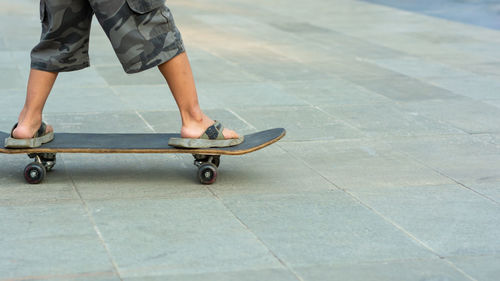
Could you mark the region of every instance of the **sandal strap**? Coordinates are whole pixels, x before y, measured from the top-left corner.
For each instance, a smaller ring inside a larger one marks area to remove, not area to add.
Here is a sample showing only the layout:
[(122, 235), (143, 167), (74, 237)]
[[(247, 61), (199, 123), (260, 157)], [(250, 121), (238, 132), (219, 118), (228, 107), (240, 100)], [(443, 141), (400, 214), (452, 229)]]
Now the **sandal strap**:
[(19, 123), (15, 123), (11, 130), (10, 136), (13, 137), (13, 131), (17, 128), (18, 124)]
[[(38, 130), (36, 131), (34, 136), (32, 137), (36, 138), (44, 135), (46, 130), (47, 125), (46, 124), (45, 122), (42, 122)], [(15, 124), (12, 129), (11, 132), (10, 136), (13, 137), (13, 131), (17, 128), (18, 124), (19, 123), (15, 123)]]
[(224, 127), (219, 121), (215, 121), (214, 124), (207, 128), (203, 135), (199, 138), (203, 139), (216, 140), (221, 140), (225, 139), (225, 138), (222, 132), (224, 128)]
[(44, 135), (46, 130), (46, 125), (43, 121), (40, 126), (40, 127), (35, 134), (36, 135), (33, 137), (37, 138), (35, 137), (40, 137)]

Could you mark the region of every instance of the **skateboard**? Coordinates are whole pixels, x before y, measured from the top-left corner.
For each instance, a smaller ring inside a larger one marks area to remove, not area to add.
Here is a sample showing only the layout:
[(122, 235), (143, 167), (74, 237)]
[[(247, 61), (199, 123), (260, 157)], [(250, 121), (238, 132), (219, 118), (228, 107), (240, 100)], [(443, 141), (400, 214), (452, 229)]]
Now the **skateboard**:
[[(56, 166), (56, 153), (175, 153), (192, 154), (194, 158), (194, 165), (198, 167), (198, 178), (202, 184), (211, 184), (215, 182), (217, 177), (217, 169), (220, 164), (220, 155), (241, 155), (257, 151), (278, 141), (285, 136), (286, 130), (282, 128), (275, 128), (246, 135), (243, 143), (233, 147), (193, 149), (170, 147), (168, 143), (170, 137), (180, 137), (179, 134), (100, 134), (74, 133), (55, 133), (54, 140), (37, 148), (5, 148), (3, 140), (0, 149), (0, 153), (11, 154), (25, 154), (35, 160), (24, 168), (24, 177), (29, 184), (37, 184), (43, 181), (47, 172), (51, 171)], [(10, 134), (0, 131), (0, 140), (7, 138)]]

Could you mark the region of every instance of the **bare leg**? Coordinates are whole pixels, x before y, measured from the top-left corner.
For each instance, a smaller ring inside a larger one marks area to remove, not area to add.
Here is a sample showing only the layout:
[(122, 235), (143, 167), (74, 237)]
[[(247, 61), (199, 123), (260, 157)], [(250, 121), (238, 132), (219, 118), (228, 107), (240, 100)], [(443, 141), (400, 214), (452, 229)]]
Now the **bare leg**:
[[(42, 119), (42, 112), (46, 101), (57, 77), (58, 73), (49, 72), (31, 69), (27, 88), (27, 94), (24, 106), (18, 118), (18, 125), (13, 133), (13, 137), (19, 139), (32, 138), (41, 125)], [(47, 126), (46, 131), (49, 132), (53, 131), (52, 126)]]
[[(200, 108), (194, 80), (188, 58), (185, 51), (167, 62), (160, 65), (158, 67), (168, 84), (179, 109), (182, 121), (181, 136), (185, 138), (197, 138), (201, 136), (208, 127), (212, 125), (214, 121), (205, 115)], [(232, 138), (238, 138), (238, 135), (233, 131), (228, 129), (224, 129), (223, 134), (227, 139)]]

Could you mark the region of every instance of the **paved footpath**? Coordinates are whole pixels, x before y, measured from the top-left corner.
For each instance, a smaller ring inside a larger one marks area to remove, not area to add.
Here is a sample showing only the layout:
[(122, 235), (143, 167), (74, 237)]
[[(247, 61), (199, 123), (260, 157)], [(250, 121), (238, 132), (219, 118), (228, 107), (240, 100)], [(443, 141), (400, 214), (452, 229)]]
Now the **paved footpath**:
[[(284, 141), (244, 157), (223, 157), (218, 182), (210, 186), (199, 185), (190, 155), (59, 155), (57, 166), (42, 185), (26, 185), (21, 172), (30, 159), (23, 155), (0, 155), (0, 280), (123, 280), (130, 281), (175, 280), (321, 280), (468, 280), (497, 281), (500, 273), (500, 29), (463, 20), (442, 9), (437, 13), (390, 5), (391, 1), (323, 0), (167, 0), (183, 35), (196, 77), (201, 103), (208, 114), (244, 134), (283, 125), (289, 131)], [(44, 117), (59, 132), (170, 132), (179, 130), (180, 123), (176, 106), (159, 72), (154, 70), (131, 76), (124, 74), (103, 32), (95, 22), (91, 43), (92, 67), (79, 72), (61, 74), (49, 100)], [(22, 105), (29, 66), (29, 51), (39, 38), (38, 0), (0, 0), (0, 130), (9, 131)], [(496, 15), (500, 6), (490, 1), (486, 7), (489, 19)], [(455, 7), (450, 13), (482, 10), (461, 10)]]

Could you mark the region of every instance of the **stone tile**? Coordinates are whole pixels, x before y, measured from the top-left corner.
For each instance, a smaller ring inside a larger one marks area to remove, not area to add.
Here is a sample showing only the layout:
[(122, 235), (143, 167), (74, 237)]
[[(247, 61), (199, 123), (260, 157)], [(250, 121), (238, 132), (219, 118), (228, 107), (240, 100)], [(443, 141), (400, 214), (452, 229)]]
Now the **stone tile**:
[(78, 89), (87, 90), (90, 92), (97, 90), (94, 88), (99, 88), (108, 87), (107, 83), (100, 75), (97, 71), (96, 68), (91, 66), (91, 67), (86, 68), (78, 71), (61, 73), (59, 74), (55, 83), (53, 92), (66, 92), (71, 90), (70, 95), (74, 96), (78, 94), (73, 92)]
[(23, 107), (26, 97), (26, 90), (20, 88), (18, 89), (1, 89), (0, 94), (2, 98), (2, 109), (0, 112), (0, 119), (3, 126), (6, 121), (7, 128), (3, 130), (11, 132), (10, 130), (17, 120), (19, 114)]
[(428, 59), (419, 57), (410, 57), (389, 58), (370, 60), (374, 63), (380, 66), (405, 75), (411, 77), (426, 80), (430, 78), (441, 78), (452, 79), (456, 81), (473, 74), (470, 72)]
[(156, 276), (180, 274), (201, 274), (207, 272), (218, 272), (269, 269), (281, 269), (282, 265), (257, 238), (228, 211), (222, 203), (213, 197), (204, 198), (128, 200), (88, 201), (91, 211), (115, 262), (122, 278), (141, 278), (145, 276)]
[[(0, 169), (2, 175), (0, 179), (2, 182), (0, 189), (2, 196), (0, 200), (0, 206), (20, 206), (37, 204), (60, 203), (79, 200), (78, 196), (75, 192), (71, 183), (67, 180), (66, 176), (59, 166), (47, 175), (42, 184), (36, 185), (32, 185), (25, 182), (23, 175), (24, 166), (31, 162), (27, 161), (19, 161), (6, 168)], [(3, 163), (14, 162), (2, 156), (0, 158)]]
[[(324, 58), (329, 58), (334, 60), (350, 58), (352, 62), (353, 66), (345, 65), (346, 69), (355, 69), (359, 70), (364, 69), (371, 69), (376, 72), (366, 73), (368, 75), (377, 75), (386, 72), (385, 69), (382, 69), (366, 64), (366, 59), (375, 59), (394, 58), (407, 56), (407, 54), (391, 47), (385, 46), (376, 42), (371, 42), (363, 36), (358, 36), (338, 29), (337, 23), (329, 24), (323, 24), (321, 25), (335, 31), (329, 33), (327, 36), (321, 33), (304, 35), (311, 41), (319, 44), (328, 51)], [(386, 28), (389, 29), (394, 27), (387, 25)], [(318, 62), (326, 61), (324, 60), (319, 60)]]
[(260, 130), (276, 127), (284, 127), (287, 131), (286, 141), (307, 141), (316, 140), (339, 139), (347, 139), (363, 137), (365, 136), (361, 131), (313, 106), (302, 106), (298, 107), (282, 107), (238, 109), (236, 113)]
[(454, 77), (449, 77), (433, 78), (426, 80), (434, 85), (451, 91), (455, 94), (462, 96), (469, 97), (476, 100), (493, 99), (498, 99), (500, 90), (500, 77), (489, 77), (482, 75), (476, 75), (470, 74), (463, 77), (458, 78)]
[(15, 277), (11, 279), (1, 279), (6, 281), (15, 280), (34, 280), (38, 281), (59, 280), (84, 281), (117, 281), (121, 280), (119, 276), (115, 273), (111, 271), (99, 271), (95, 272), (76, 273), (58, 274), (49, 274), (39, 275), (21, 276)]
[(312, 143), (281, 143), (280, 145), (286, 151), (305, 161), (310, 167), (334, 184), (342, 188), (349, 190), (367, 186), (375, 188), (394, 186), (431, 185), (454, 183), (453, 181), (430, 168), (419, 163), (383, 144), (372, 140), (340, 140)]
[(0, 39), (0, 67), (7, 67), (11, 66), (12, 68), (13, 60), (12, 55), (10, 51), (4, 50), (1, 47), (3, 43), (3, 40)]
[(482, 138), (479, 138), (486, 143), (494, 145), (495, 148), (500, 149), (500, 134), (490, 134), (486, 135), (482, 135)]
[(220, 56), (231, 62), (241, 66), (246, 72), (256, 77), (262, 81), (267, 81), (271, 82), (276, 81), (304, 81), (322, 79), (328, 79), (328, 74), (304, 63), (300, 63), (295, 60), (285, 57), (278, 53), (263, 49), (249, 48), (248, 49), (235, 51), (227, 49), (222, 52)]
[(328, 280), (332, 276), (335, 276), (335, 280), (366, 281), (391, 280), (395, 281), (400, 280), (416, 281), (425, 280), (471, 280), (444, 261), (437, 259), (422, 259), (420, 260), (386, 261), (382, 261), (371, 263), (332, 265), (321, 265), (309, 267), (293, 268), (304, 281)]
[(489, 200), (459, 185), (439, 185), (435, 186), (421, 186), (387, 187), (382, 190), (369, 187), (357, 189), (351, 192), (363, 202), (410, 233), (419, 240), (442, 256), (492, 255), (500, 253), (500, 243), (497, 238), (500, 234), (500, 218), (498, 214), (500, 210), (500, 205)]
[(222, 156), (220, 166), (218, 170), (218, 176), (217, 183), (209, 188), (220, 197), (224, 198), (228, 196), (248, 194), (284, 194), (306, 193), (318, 191), (326, 191), (335, 187), (314, 170), (305, 164), (294, 156), (287, 153), (280, 147), (280, 142), (260, 151), (240, 156)]
[(479, 256), (475, 257), (450, 257), (449, 259), (458, 267), (466, 273), (471, 276), (477, 280), (486, 281), (493, 281), (497, 280), (500, 273), (500, 269), (497, 264), (500, 264), (500, 258), (497, 256)]
[(138, 111), (149, 111), (172, 110), (177, 110), (177, 106), (173, 97), (167, 85), (142, 85), (137, 86), (117, 86), (111, 88), (116, 95), (131, 108)]
[(482, 195), (487, 197), (499, 203), (500, 203), (500, 175), (496, 175), (498, 176), (491, 177), (487, 177), (479, 179), (478, 182), (466, 183), (468, 182), (464, 183), (465, 186), (477, 192)]
[(291, 21), (293, 22), (279, 22), (271, 23), (271, 25), (283, 31), (293, 33), (302, 33), (306, 34), (317, 33), (328, 33), (332, 31), (328, 29), (320, 26), (316, 26), (312, 24), (305, 22), (295, 22)]
[(344, 193), (338, 190), (331, 191), (301, 194), (247, 195), (224, 198), (224, 203), (280, 260), (293, 267), (340, 262), (344, 263), (382, 260), (386, 259), (429, 258), (433, 254), (414, 242), (411, 238), (364, 207)]
[(10, 51), (13, 64), (14, 65), (16, 65), (19, 69), (25, 80), (26, 81), (28, 80), (29, 72), (31, 68), (31, 62), (30, 51), (28, 50), (12, 50)]
[(390, 140), (391, 148), (405, 154), (442, 174), (461, 182), (475, 183), (488, 182), (488, 179), (493, 179), (498, 178), (499, 174), (498, 163), (500, 163), (500, 156), (498, 152), (500, 148), (491, 143), (488, 135), (466, 136), (460, 136), (421, 137), (412, 139), (408, 138), (404, 139), (394, 139)]
[(166, 84), (165, 80), (157, 68), (153, 68), (143, 72), (133, 74), (133, 75), (125, 73), (122, 68), (116, 65), (97, 65), (95, 67), (98, 73), (110, 86), (131, 85), (159, 85)]
[[(405, 3), (376, 0), (368, 0), (368, 2), (385, 5), (399, 9), (411, 11), (415, 13), (419, 13), (435, 17), (443, 18), (451, 21), (455, 21), (471, 25), (476, 25), (493, 29), (500, 29), (500, 26), (497, 21), (496, 6), (488, 2), (473, 3), (463, 2), (447, 1), (433, 2), (427, 5), (420, 3), (415, 3), (409, 2)], [(442, 9), (444, 4), (448, 9)]]
[(19, 278), (25, 276), (42, 276), (105, 272), (112, 272), (112, 267), (105, 250), (93, 228), (82, 205), (78, 203), (60, 203), (29, 206), (6, 206), (0, 207), (0, 211), (2, 219), (0, 246), (1, 250), (0, 255), (0, 273), (3, 278)]
[(77, 87), (70, 90), (63, 88), (54, 89), (47, 101), (44, 111), (47, 114), (56, 114), (65, 113), (72, 114), (77, 113), (100, 112), (118, 112), (131, 111), (132, 107), (124, 102), (110, 89), (106, 87), (97, 87), (87, 88)]
[(496, 106), (498, 108), (500, 108), (500, 99), (493, 99), (491, 100), (483, 100), (483, 102), (484, 102), (491, 105)]
[(7, 51), (7, 48), (3, 38), (1, 39), (0, 40), (0, 49), (2, 52)]
[(367, 90), (355, 84), (340, 78), (332, 77), (331, 79), (302, 82), (284, 82), (279, 84), (279, 87), (289, 94), (299, 98), (311, 105), (317, 106), (326, 105), (369, 105), (379, 103), (386, 103), (392, 101), (385, 97), (376, 93)]
[(493, 62), (489, 61), (491, 62), (478, 63), (468, 64), (459, 65), (462, 67), (472, 72), (476, 73), (480, 75), (486, 75), (498, 77), (500, 76), (500, 62)]
[[(33, 47), (37, 45), (39, 43), (40, 33), (40, 29), (38, 26), (38, 31), (36, 32), (31, 32), (31, 36), (29, 33), (23, 34), (22, 35), (23, 31), (22, 31), (17, 30), (18, 34), (9, 34), (6, 36), (10, 39), (5, 41), (6, 46), (8, 50), (23, 50), (27, 53), (29, 53)], [(17, 18), (15, 22), (19, 22)]]
[(284, 106), (307, 105), (307, 103), (301, 99), (295, 97), (279, 88), (276, 83), (270, 82), (261, 82), (257, 83), (241, 83), (219, 84), (214, 84), (198, 83), (198, 90), (200, 103), (203, 108), (225, 108), (223, 107), (239, 108), (280, 106)]
[(101, 113), (97, 112), (84, 112), (80, 113), (50, 113), (44, 114), (45, 121), (53, 126), (56, 132), (79, 133), (150, 133), (151, 131), (140, 117), (135, 112), (105, 112)]
[[(365, 59), (358, 59), (352, 56), (337, 56), (331, 59), (327, 59), (314, 63), (315, 68), (321, 71), (360, 85), (372, 91), (377, 92), (379, 88), (371, 89), (368, 83), (366, 86), (361, 84), (361, 82), (367, 82), (371, 81), (396, 78), (401, 79), (409, 78), (401, 74), (379, 66)], [(336, 43), (340, 45), (340, 42)], [(349, 45), (348, 47), (353, 47)]]
[(200, 274), (178, 275), (145, 276), (138, 278), (123, 278), (124, 281), (173, 281), (198, 281), (209, 280), (230, 281), (234, 280), (247, 281), (274, 280), (272, 281), (296, 281), (297, 279), (293, 274), (282, 269), (262, 269), (262, 270), (226, 272), (208, 272)]
[[(388, 98), (398, 102), (421, 101), (440, 99), (448, 99), (457, 97), (456, 94), (448, 90), (435, 86), (430, 83), (413, 78), (398, 75), (398, 76), (370, 79), (351, 77), (344, 77), (342, 78), (347, 79), (371, 91), (375, 92)], [(389, 79), (390, 83), (387, 82)]]
[(337, 119), (341, 120), (362, 132), (366, 135), (372, 137), (408, 136), (429, 135), (434, 135), (465, 134), (464, 132), (450, 125), (444, 124), (427, 118), (417, 113), (400, 110), (397, 106), (388, 104), (374, 104), (369, 106), (365, 105), (348, 105), (320, 106), (321, 109)]
[(0, 68), (0, 73), (3, 73), (0, 77), (0, 85), (1, 89), (25, 89), (26, 87), (27, 81), (16, 66), (4, 66)]
[(70, 178), (81, 196), (86, 200), (132, 199), (185, 198), (193, 198), (210, 196), (209, 192), (199, 184), (196, 167), (192, 163), (192, 156), (182, 157), (172, 154), (74, 154), (63, 154), (65, 167)]
[(448, 100), (438, 100), (415, 102), (402, 104), (401, 108), (406, 111), (414, 112), (423, 116), (441, 123), (446, 123), (472, 134), (485, 133), (492, 133), (500, 131), (500, 124), (496, 121), (500, 116), (500, 108), (478, 101), (467, 98), (458, 98), (460, 99)]
[(253, 74), (248, 73), (245, 65), (239, 65), (229, 62), (224, 59), (213, 56), (212, 57), (198, 58), (190, 59), (194, 77), (196, 82), (214, 83), (249, 82), (258, 81), (258, 78)]
[(25, 166), (34, 161), (23, 154), (0, 154), (0, 161), (2, 164), (0, 167), (0, 191), (2, 195), (0, 199), (0, 205), (24, 205), (39, 204), (63, 201), (80, 200), (74, 191), (72, 186), (65, 174), (64, 164), (58, 158), (58, 162), (52, 171), (47, 176), (43, 183), (39, 185), (31, 185), (27, 183), (24, 178), (23, 173)]

